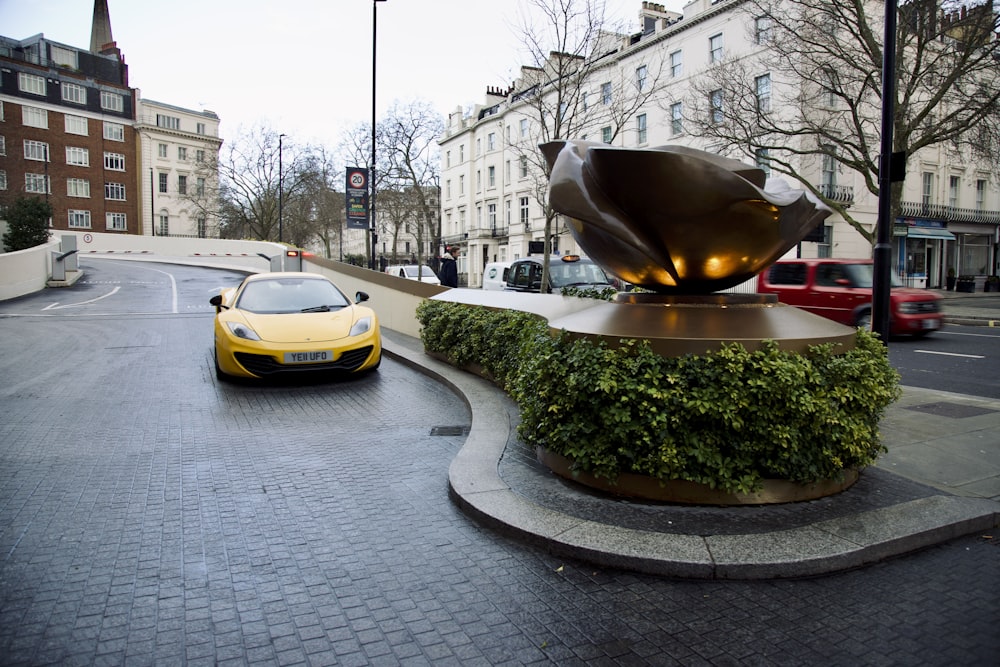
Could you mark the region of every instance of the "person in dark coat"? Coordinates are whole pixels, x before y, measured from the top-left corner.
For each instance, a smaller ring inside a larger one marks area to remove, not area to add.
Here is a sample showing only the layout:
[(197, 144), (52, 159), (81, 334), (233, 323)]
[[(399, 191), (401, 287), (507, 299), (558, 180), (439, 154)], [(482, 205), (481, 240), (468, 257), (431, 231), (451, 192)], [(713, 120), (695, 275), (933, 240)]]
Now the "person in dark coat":
[(460, 253), (460, 249), (455, 246), (451, 246), (447, 251), (445, 255), (442, 259), (439, 275), (441, 285), (456, 288), (458, 287), (458, 277), (457, 264), (456, 260)]

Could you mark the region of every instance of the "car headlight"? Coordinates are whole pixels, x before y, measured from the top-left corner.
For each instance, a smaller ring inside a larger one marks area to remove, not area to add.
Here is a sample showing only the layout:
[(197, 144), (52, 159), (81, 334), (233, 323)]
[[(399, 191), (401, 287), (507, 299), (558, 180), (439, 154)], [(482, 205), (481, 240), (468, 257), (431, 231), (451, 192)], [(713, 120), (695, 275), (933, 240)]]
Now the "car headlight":
[(356, 336), (367, 332), (371, 329), (372, 323), (372, 317), (363, 317), (354, 323), (349, 333), (350, 336)]
[(231, 322), (226, 322), (226, 325), (234, 336), (248, 340), (255, 341), (261, 340), (258, 334), (248, 326), (242, 323), (229, 321)]

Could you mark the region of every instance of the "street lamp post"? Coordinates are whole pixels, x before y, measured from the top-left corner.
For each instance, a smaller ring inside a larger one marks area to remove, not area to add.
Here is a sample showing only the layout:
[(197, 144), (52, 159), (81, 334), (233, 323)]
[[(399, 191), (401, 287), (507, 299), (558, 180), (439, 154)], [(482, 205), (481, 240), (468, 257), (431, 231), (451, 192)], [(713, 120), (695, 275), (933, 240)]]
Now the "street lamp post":
[(287, 134), (279, 134), (279, 207), (279, 234), (278, 238), (279, 242), (283, 242), (283, 166), (282, 162), (283, 144), (283, 138)]
[(375, 202), (376, 196), (375, 170), (376, 150), (376, 61), (377, 43), (376, 39), (377, 13), (377, 4), (387, 0), (373, 0), (372, 49), (372, 108), (371, 163), (369, 172), (370, 190), (371, 194), (369, 203), (370, 217), (370, 238), (371, 252), (369, 269), (375, 270), (376, 260), (377, 229), (376, 224), (376, 206)]

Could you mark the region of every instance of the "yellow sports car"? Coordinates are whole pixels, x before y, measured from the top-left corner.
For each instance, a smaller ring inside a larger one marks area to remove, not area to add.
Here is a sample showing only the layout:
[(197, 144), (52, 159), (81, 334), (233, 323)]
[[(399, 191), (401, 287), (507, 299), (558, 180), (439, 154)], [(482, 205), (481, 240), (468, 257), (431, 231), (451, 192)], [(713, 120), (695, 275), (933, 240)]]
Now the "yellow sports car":
[(215, 365), (218, 378), (237, 377), (260, 378), (306, 372), (332, 372), (353, 373), (378, 369), (382, 354), (380, 330), (375, 311), (360, 304), (370, 297), (359, 290), (353, 303), (332, 282), (322, 275), (302, 272), (273, 272), (250, 275), (237, 287), (225, 289), (209, 301), (216, 309), (214, 332), (215, 340)]

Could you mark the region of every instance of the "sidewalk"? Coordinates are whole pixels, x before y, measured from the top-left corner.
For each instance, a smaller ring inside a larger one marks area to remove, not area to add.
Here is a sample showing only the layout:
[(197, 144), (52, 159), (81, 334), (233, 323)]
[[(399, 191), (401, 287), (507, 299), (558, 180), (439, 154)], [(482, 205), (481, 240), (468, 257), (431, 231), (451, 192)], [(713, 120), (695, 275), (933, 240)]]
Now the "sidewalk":
[(967, 293), (943, 290), (929, 290), (939, 295), (942, 299), (942, 308), (945, 323), (977, 326), (1000, 327), (1000, 292), (981, 292)]
[(890, 451), (848, 491), (811, 502), (751, 507), (696, 507), (634, 502), (602, 496), (557, 477), (535, 461), (533, 454), (516, 438), (517, 406), (502, 392), (481, 378), (458, 370), (424, 354), (420, 340), (384, 330), (384, 348), (389, 355), (440, 380), (465, 399), (473, 416), (469, 437), (449, 468), (452, 499), (468, 514), (499, 531), (565, 556), (613, 567), (663, 575), (707, 579), (761, 579), (810, 576), (859, 567), (972, 533), (989, 533), (1000, 524), (1000, 401), (907, 387), (901, 400), (890, 408), (883, 422), (883, 438)]

